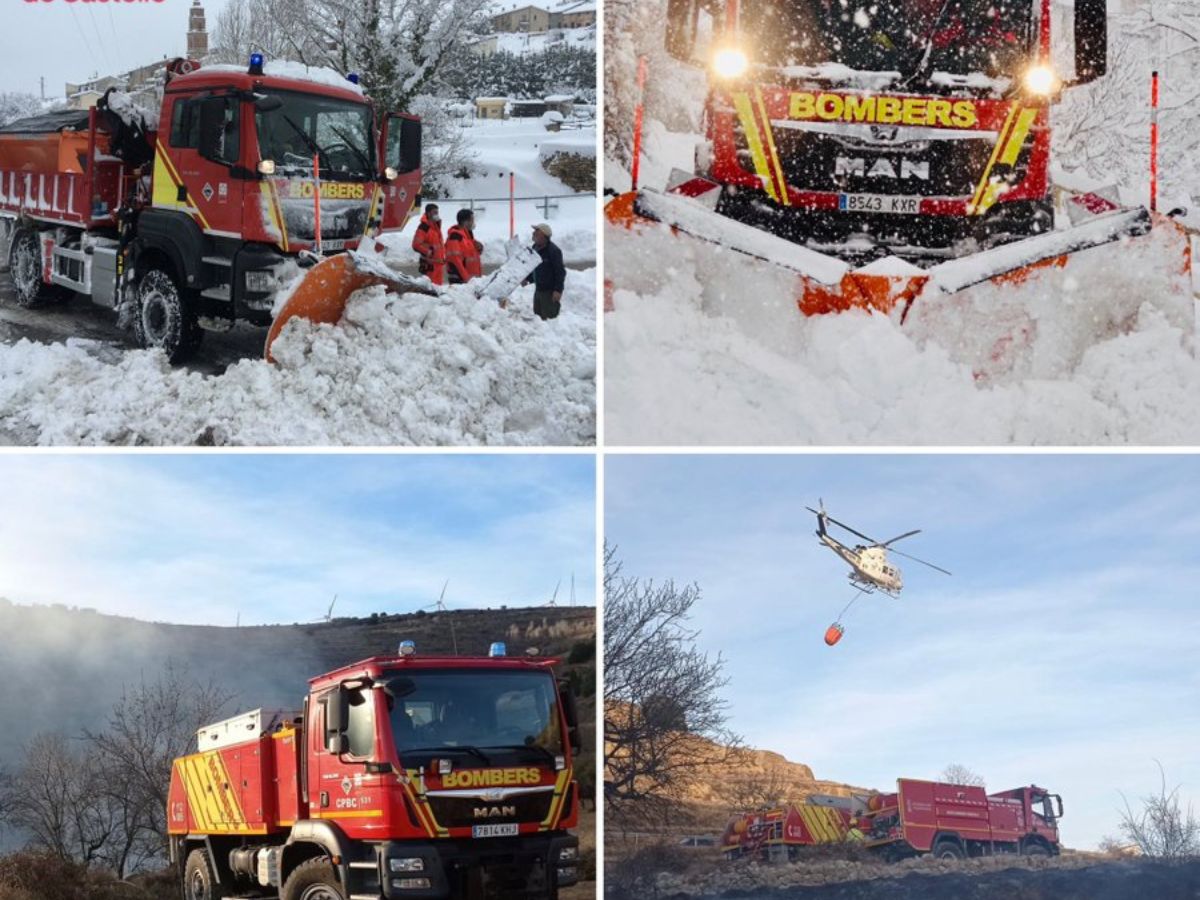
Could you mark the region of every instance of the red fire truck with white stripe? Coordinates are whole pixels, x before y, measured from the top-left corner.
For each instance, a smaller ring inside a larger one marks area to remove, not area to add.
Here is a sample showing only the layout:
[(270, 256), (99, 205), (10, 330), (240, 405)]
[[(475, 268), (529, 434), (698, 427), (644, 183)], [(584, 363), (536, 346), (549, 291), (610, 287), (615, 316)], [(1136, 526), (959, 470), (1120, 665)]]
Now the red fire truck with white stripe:
[(139, 110), (128, 95), (111, 91), (93, 109), (64, 111), (21, 120), (0, 128), (0, 250), (5, 245), (17, 303), (31, 308), (77, 292), (124, 314), (141, 346), (163, 348), (174, 362), (183, 359), (198, 345), (204, 330), (228, 330), (238, 321), (269, 325), (277, 291), (295, 265), (356, 246), (363, 237), (402, 228), (419, 196), (421, 180), (421, 122), (413, 116), (376, 110), (351, 75), (349, 80), (289, 63), (267, 66), (257, 53), (247, 69), (177, 60), (167, 66), (165, 91), (157, 117)]
[(488, 657), (424, 657), (407, 641), (396, 656), (375, 657), (314, 678), (299, 714), (256, 711), (200, 729), (197, 752), (174, 761), (167, 810), (172, 862), (179, 867), (185, 900), (278, 896), (283, 900), (360, 900), (390, 898), (497, 898), (552, 900), (578, 879), (578, 841), (568, 830), (577, 825), (580, 801), (572, 760), (581, 750), (575, 700), (567, 683), (554, 678), (555, 659), (505, 656), (503, 644), (493, 644)]

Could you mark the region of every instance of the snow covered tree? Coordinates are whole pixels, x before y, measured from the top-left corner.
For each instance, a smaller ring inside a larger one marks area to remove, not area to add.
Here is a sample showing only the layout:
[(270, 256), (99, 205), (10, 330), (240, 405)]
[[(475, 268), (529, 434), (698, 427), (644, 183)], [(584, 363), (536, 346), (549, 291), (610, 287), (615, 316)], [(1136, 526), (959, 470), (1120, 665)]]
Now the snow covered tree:
[(454, 47), (478, 21), (489, 0), (279, 0), (233, 0), (218, 20), (216, 43), (220, 57), (244, 59), (248, 51), (256, 48), (270, 55), (348, 73), (357, 71), (366, 90), (387, 109), (406, 109), (414, 98), (425, 92)]
[(44, 107), (41, 100), (32, 94), (16, 92), (0, 92), (0, 126), (5, 125), (13, 121), (40, 113)]

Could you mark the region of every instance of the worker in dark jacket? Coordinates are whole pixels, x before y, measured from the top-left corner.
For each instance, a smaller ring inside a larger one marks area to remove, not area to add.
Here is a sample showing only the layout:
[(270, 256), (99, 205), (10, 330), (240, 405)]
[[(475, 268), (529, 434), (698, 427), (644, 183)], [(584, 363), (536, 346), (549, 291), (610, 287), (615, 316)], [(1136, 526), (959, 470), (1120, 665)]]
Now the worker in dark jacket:
[(412, 243), (412, 249), (420, 254), (419, 270), (420, 274), (427, 275), (432, 283), (438, 285), (444, 284), (446, 262), (439, 209), (436, 204), (430, 203), (425, 208), (425, 212), (416, 230)]
[(445, 243), (445, 255), (449, 284), (463, 284), (482, 275), (481, 255), (483, 246), (473, 235), (474, 217), (472, 210), (462, 209), (457, 214), (457, 224), (449, 229)]
[(552, 230), (550, 225), (543, 223), (533, 226), (533, 244), (542, 261), (533, 272), (531, 278), (534, 285), (534, 311), (543, 320), (557, 318), (561, 307), (561, 299), (564, 288), (566, 272), (560, 248), (551, 241)]

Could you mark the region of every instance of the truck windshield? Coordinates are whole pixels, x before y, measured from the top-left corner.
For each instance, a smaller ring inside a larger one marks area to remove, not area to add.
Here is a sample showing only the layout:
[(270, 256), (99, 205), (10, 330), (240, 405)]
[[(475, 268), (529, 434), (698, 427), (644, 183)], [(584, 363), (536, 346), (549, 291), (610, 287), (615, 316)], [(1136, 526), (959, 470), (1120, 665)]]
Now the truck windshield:
[(886, 2), (855, 0), (747, 0), (742, 7), (741, 28), (751, 42), (750, 53), (755, 62), (772, 67), (842, 65), (861, 72), (898, 72), (908, 77), (923, 72), (1015, 78), (1027, 61), (1032, 22), (1031, 0), (893, 0)]
[(477, 670), (443, 670), (390, 672), (384, 689), (397, 750), (405, 766), (451, 752), (472, 756), (471, 764), (510, 764), (513, 760), (535, 762), (550, 760), (563, 753), (556, 685), (550, 673), (499, 669)]
[(277, 174), (288, 176), (311, 176), (314, 155), (320, 158), (320, 176), (331, 180), (366, 181), (374, 178), (375, 160), (372, 113), (369, 105), (316, 95), (282, 91), (268, 92), (279, 99), (282, 105), (268, 111), (256, 110), (256, 126), (262, 160), (274, 160)]

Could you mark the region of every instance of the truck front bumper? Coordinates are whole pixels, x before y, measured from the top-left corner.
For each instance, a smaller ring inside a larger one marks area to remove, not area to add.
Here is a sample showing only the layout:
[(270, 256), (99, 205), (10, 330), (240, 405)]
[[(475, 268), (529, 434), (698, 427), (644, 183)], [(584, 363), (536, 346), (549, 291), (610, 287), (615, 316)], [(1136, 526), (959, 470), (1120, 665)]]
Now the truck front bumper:
[(380, 857), (383, 894), (387, 898), (410, 898), (414, 900), (444, 900), (465, 895), (469, 888), (481, 892), (483, 896), (536, 898), (549, 895), (552, 890), (577, 883), (579, 876), (578, 839), (563, 831), (513, 837), (466, 840), (449, 839), (433, 842), (390, 842), (383, 845)]

